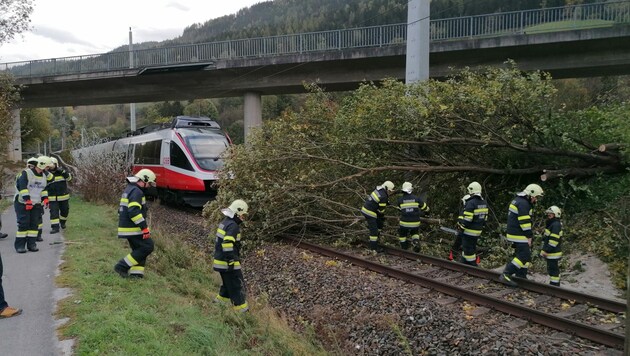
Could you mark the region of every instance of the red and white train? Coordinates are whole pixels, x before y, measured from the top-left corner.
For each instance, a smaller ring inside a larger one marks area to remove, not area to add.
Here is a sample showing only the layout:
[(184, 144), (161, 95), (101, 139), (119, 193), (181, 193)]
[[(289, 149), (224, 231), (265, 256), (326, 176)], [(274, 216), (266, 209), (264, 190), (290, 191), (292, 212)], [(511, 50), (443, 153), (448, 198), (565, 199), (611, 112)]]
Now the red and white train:
[(87, 153), (110, 152), (126, 152), (127, 161), (131, 163), (133, 173), (145, 168), (149, 168), (156, 174), (158, 195), (162, 201), (189, 205), (195, 207), (200, 207), (216, 195), (216, 188), (214, 183), (218, 180), (218, 171), (222, 169), (223, 163), (221, 156), (231, 143), (228, 135), (222, 131), (217, 122), (205, 117), (197, 117), (179, 116), (174, 118), (169, 128), (154, 127), (155, 131), (149, 132), (152, 127), (147, 127), (140, 130), (140, 134), (72, 151), (75, 160), (81, 160)]

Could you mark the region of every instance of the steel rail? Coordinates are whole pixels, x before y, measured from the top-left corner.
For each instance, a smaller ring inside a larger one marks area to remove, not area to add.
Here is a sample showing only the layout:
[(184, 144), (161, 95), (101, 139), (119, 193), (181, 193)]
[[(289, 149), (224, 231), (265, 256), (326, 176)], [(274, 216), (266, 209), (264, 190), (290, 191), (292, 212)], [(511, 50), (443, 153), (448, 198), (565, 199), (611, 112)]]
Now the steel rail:
[(554, 315), (548, 314), (500, 299), (455, 286), (415, 274), (399, 270), (358, 257), (350, 255), (294, 238), (287, 237), (286, 240), (291, 241), (300, 247), (325, 256), (346, 260), (353, 264), (381, 274), (416, 284), (456, 297), (512, 315), (565, 332), (570, 333), (597, 343), (617, 348), (623, 348), (625, 339), (623, 335), (587, 325)]
[[(524, 289), (543, 294), (574, 301), (595, 306), (600, 309), (617, 313), (621, 313), (626, 311), (626, 303), (573, 291), (563, 288), (556, 287), (521, 278), (515, 277), (519, 287)], [(419, 261), (424, 263), (451, 270), (466, 273), (473, 276), (497, 281), (501, 273), (467, 265), (413, 252), (382, 246), (388, 254)]]

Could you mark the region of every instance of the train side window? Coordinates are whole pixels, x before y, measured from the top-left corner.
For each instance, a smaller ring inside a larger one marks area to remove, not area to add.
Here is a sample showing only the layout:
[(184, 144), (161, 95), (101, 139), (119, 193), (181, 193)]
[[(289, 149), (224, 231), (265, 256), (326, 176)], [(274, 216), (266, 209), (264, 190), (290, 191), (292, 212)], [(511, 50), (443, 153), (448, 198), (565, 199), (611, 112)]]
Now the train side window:
[(155, 141), (145, 142), (136, 144), (135, 149), (134, 164), (160, 164), (160, 154), (161, 140), (157, 140)]
[(183, 151), (175, 142), (170, 142), (170, 164), (176, 167), (191, 171), (193, 171), (193, 167)]

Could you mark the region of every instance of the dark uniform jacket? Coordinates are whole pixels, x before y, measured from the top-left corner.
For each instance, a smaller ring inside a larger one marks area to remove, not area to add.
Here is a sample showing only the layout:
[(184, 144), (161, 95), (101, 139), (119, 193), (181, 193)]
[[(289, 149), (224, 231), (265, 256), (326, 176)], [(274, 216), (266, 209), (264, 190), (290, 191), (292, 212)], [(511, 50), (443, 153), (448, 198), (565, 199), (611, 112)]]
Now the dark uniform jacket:
[(561, 247), (561, 239), (563, 234), (562, 229), (562, 224), (559, 219), (555, 218), (546, 220), (546, 226), (543, 239), (543, 246), (542, 250), (547, 253), (547, 258), (550, 259), (559, 258), (562, 256)]
[(429, 208), (425, 202), (420, 198), (412, 194), (404, 192), (402, 197), (398, 198), (397, 205), (400, 209), (400, 226), (412, 228), (419, 227), (420, 225), (420, 217), (429, 211)]
[(226, 217), (219, 225), (216, 233), (214, 254), (213, 269), (220, 272), (225, 272), (229, 270), (236, 270), (241, 269), (240, 260), (240, 243), (241, 237), (239, 224), (242, 222), (238, 216), (234, 214), (234, 217)]
[(472, 195), (466, 202), (458, 220), (458, 224), (463, 228), (463, 234), (472, 237), (477, 237), (481, 235), (483, 227), (488, 217), (488, 207), (486, 202), (480, 195)]
[(388, 197), (387, 190), (384, 186), (379, 189), (374, 190), (366, 200), (363, 207), (362, 206), (361, 212), (368, 217), (377, 218), (384, 218), (385, 209), (388, 203)]
[(531, 215), (532, 213), (532, 206), (526, 195), (517, 195), (514, 200), (510, 203), (507, 224), (507, 240), (512, 242), (523, 243), (527, 243), (529, 238), (533, 236)]
[(48, 186), (48, 190), (49, 200), (54, 201), (64, 201), (69, 199), (68, 189), (67, 182), (71, 180), (72, 178), (71, 174), (60, 167), (55, 170), (50, 172), (53, 177), (52, 183), (51, 181)]
[(119, 212), (118, 237), (121, 238), (126, 238), (138, 236), (142, 236), (142, 230), (147, 228), (147, 220), (146, 222), (147, 210), (146, 201), (144, 193), (136, 183), (129, 182), (120, 199)]

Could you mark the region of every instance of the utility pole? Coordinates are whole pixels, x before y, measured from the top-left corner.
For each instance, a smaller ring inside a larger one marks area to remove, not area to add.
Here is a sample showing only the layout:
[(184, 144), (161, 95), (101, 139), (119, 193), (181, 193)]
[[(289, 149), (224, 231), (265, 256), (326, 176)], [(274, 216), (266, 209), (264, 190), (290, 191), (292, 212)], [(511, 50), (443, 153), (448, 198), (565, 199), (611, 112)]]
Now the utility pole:
[[(136, 129), (136, 112), (135, 103), (130, 103), (130, 129), (133, 133)], [(134, 66), (133, 46), (132, 33), (131, 27), (129, 27), (129, 68), (133, 68)]]
[(406, 49), (406, 74), (405, 78), (406, 84), (411, 84), (419, 81), (423, 81), (429, 78), (430, 27), (430, 0), (409, 0), (408, 5), (407, 42)]

